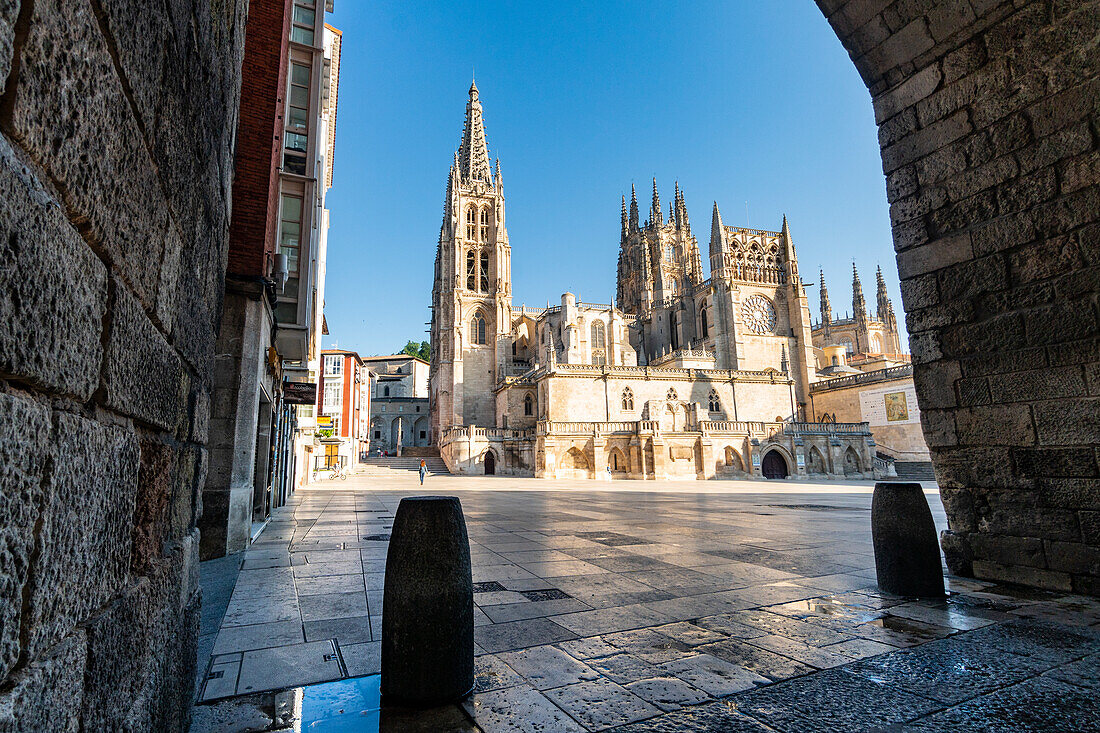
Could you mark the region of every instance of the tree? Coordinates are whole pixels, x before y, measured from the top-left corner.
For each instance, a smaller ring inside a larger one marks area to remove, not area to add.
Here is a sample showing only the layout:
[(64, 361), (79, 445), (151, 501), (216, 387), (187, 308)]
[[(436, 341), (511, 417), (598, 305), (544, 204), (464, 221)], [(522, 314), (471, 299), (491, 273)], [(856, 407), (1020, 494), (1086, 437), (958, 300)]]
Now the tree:
[(399, 353), (414, 356), (422, 359), (425, 361), (430, 361), (431, 351), (429, 341), (422, 341), (418, 343), (410, 340)]

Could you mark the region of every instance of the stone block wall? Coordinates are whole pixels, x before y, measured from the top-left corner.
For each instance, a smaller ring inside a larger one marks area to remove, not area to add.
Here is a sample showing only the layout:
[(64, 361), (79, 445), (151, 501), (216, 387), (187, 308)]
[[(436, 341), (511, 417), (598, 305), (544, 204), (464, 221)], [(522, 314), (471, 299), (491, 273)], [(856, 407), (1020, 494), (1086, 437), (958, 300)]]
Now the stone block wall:
[(147, 3), (135, 0), (0, 0), (0, 681), (0, 731), (61, 730), (186, 730), (193, 687), (199, 604), (196, 518), (204, 475), (212, 352), (224, 273), (246, 2), (236, 1)]
[(816, 0), (870, 89), (876, 119), (923, 426), (950, 523), (942, 543), (949, 566), (957, 573), (1100, 595), (1100, 309), (1100, 1), (1084, 0)]

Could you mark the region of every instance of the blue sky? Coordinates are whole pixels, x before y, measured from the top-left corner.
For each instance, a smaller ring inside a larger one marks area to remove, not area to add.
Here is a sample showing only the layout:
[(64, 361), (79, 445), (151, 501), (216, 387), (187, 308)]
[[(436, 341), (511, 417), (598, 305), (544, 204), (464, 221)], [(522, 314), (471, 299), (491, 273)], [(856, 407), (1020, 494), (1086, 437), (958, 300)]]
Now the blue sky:
[(338, 0), (328, 22), (344, 31), (334, 181), (327, 200), (331, 212), (326, 307), (330, 335), (324, 341), (367, 354), (390, 353), (411, 340), (427, 339), (433, 268), (448, 170), (460, 138), (471, 71), (476, 69), (491, 158), (500, 157), (506, 193), (515, 305), (544, 305), (569, 290), (588, 302), (608, 302), (615, 290), (620, 198), (635, 182), (643, 211), (648, 209), (652, 178), (656, 175), (665, 209), (679, 180), (706, 269), (711, 207), (716, 199), (726, 224), (777, 230), (787, 214), (801, 267), (816, 320), (818, 267), (824, 267), (834, 310), (850, 310), (852, 259), (859, 263), (865, 291), (873, 304), (875, 266), (882, 264), (899, 318), (901, 313), (884, 184), (869, 96), (848, 57), (818, 9), (810, 0), (694, 2), (446, 2)]

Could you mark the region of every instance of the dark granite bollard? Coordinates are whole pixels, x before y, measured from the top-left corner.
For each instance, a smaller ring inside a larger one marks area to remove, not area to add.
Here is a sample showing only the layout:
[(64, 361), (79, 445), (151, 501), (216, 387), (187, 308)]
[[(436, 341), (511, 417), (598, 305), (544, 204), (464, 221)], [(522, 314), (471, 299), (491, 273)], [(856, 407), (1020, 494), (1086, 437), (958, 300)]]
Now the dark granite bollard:
[(898, 595), (920, 597), (943, 597), (945, 593), (938, 541), (934, 523), (929, 506), (919, 483), (880, 482), (875, 485), (872, 503), (871, 524), (878, 585), (882, 591)]
[(473, 610), (471, 565), (468, 538), (460, 502), (457, 497), (429, 497), (406, 497), (400, 503), (394, 519), (387, 556), (383, 603), (381, 666), (381, 694), (383, 703), (419, 707), (435, 706), (466, 698), (474, 686), (473, 661)]

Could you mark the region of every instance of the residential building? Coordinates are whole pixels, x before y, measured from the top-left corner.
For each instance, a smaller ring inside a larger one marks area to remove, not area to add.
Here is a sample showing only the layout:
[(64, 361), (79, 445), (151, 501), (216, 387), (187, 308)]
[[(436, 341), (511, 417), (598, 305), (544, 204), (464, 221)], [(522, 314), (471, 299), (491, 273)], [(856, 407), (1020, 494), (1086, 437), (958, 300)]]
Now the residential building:
[(321, 449), (313, 454), (312, 474), (338, 465), (346, 467), (357, 465), (368, 450), (367, 417), (370, 413), (370, 374), (358, 354), (352, 351), (333, 349), (320, 352), (322, 367), (318, 392), (316, 438)]
[(312, 389), (285, 388), (286, 383), (310, 383), (309, 362), (319, 343), (323, 320), (324, 266), (328, 217), (323, 198), (331, 181), (339, 58), (340, 34), (323, 23), (325, 6), (310, 0), (251, 5), (246, 32), (233, 188), (233, 207), (222, 314), (216, 350), (210, 426), (209, 470), (203, 492), (204, 511), (200, 521), (202, 558), (211, 558), (245, 549), (275, 507), (281, 506), (300, 481), (299, 420), (313, 418), (297, 404), (313, 402)]

